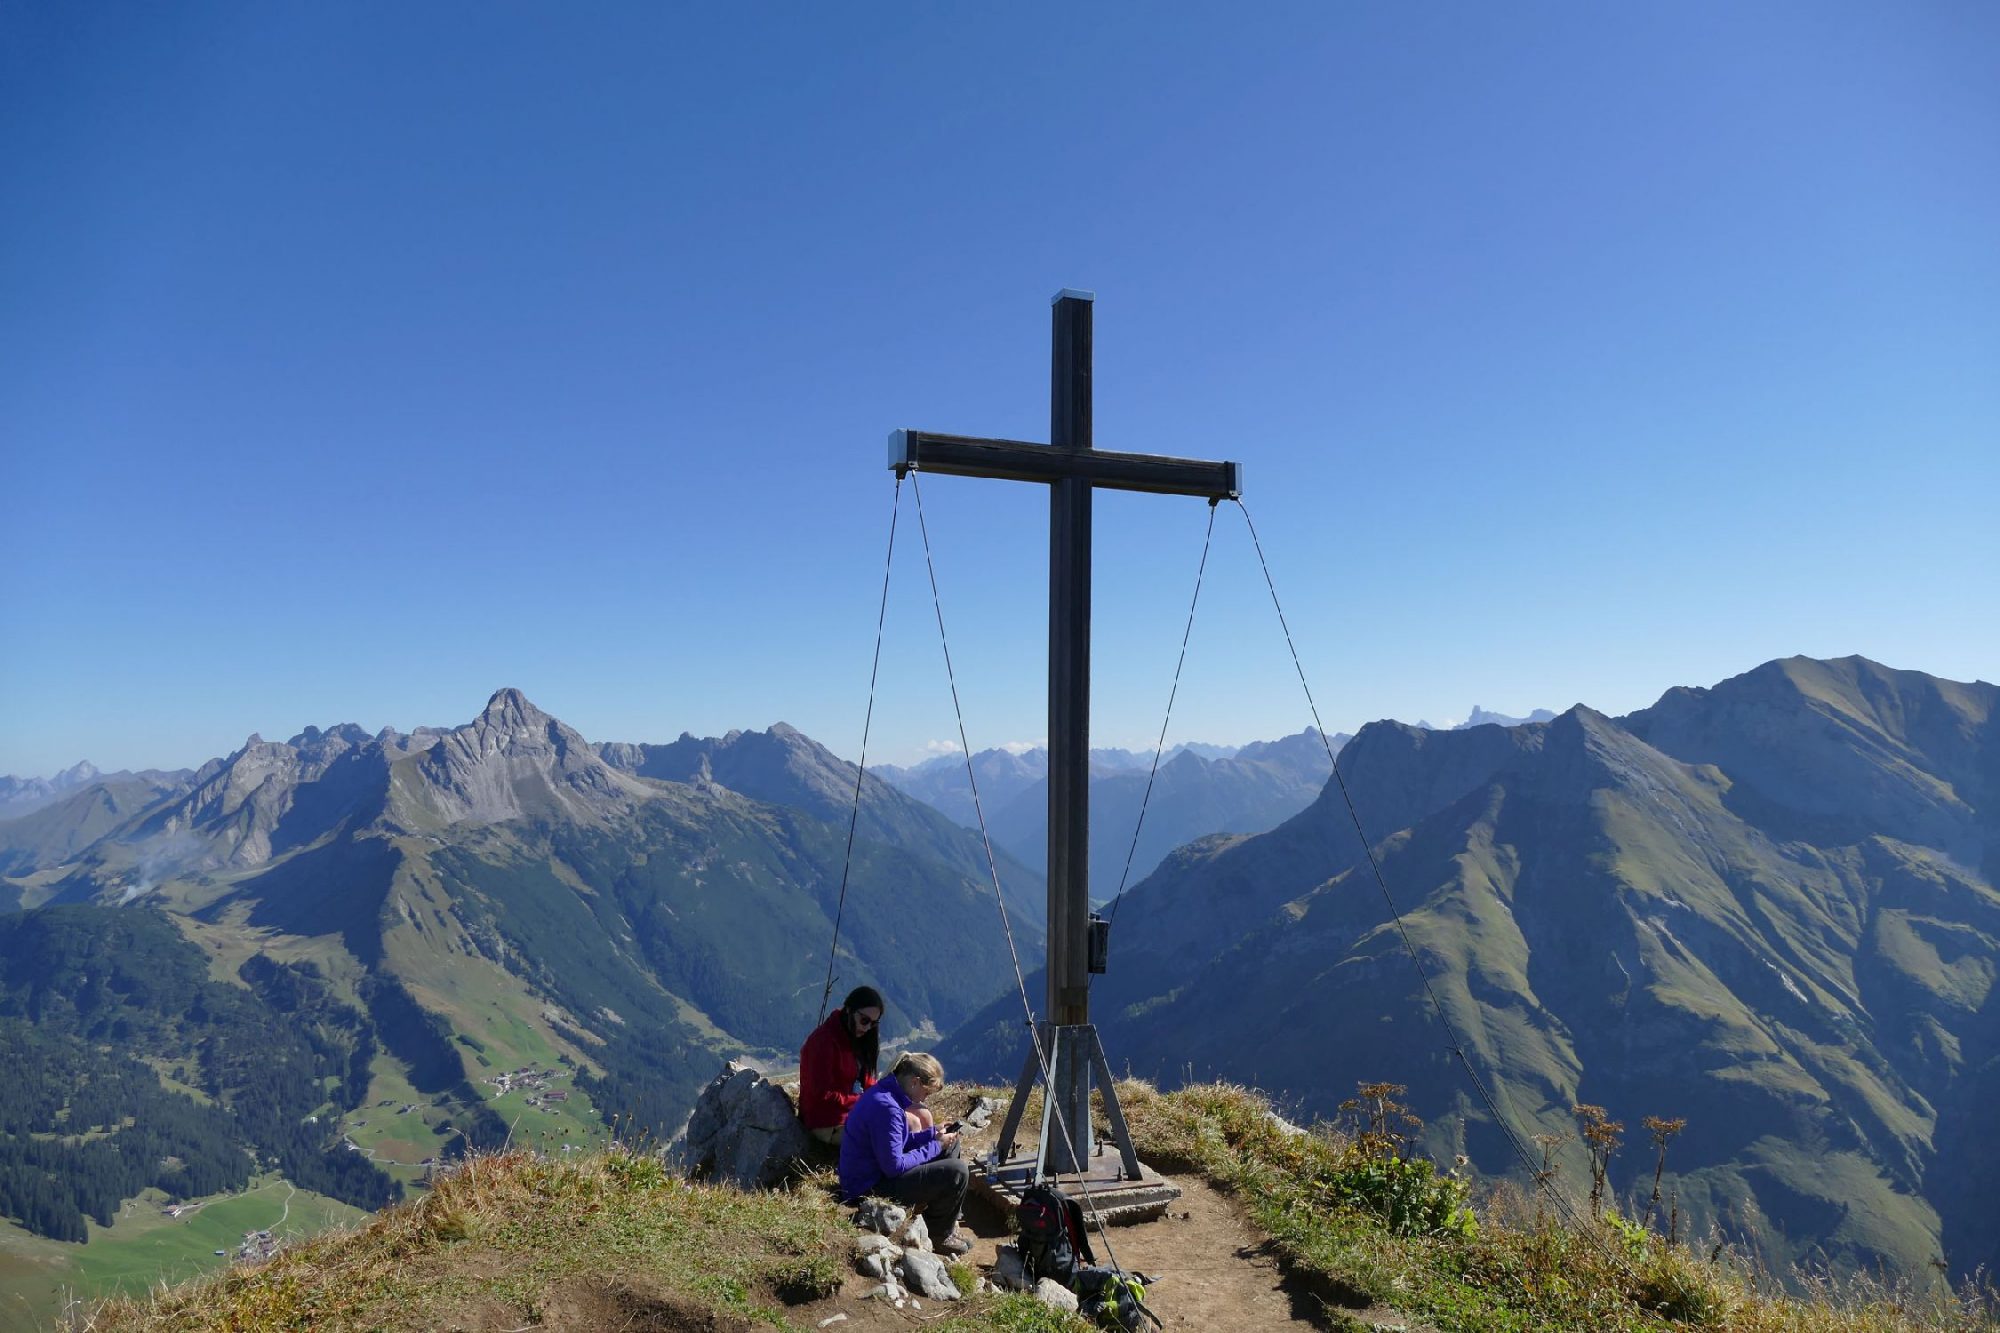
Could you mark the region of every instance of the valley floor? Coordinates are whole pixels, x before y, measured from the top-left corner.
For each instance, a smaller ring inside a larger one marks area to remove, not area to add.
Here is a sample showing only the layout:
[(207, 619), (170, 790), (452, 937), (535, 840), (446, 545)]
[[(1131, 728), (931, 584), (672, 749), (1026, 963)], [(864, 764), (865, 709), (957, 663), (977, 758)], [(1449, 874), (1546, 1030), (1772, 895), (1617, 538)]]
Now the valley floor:
[(108, 1229), (91, 1222), (89, 1243), (78, 1245), (46, 1240), (11, 1225), (0, 1228), (0, 1328), (33, 1328), (54, 1323), (71, 1302), (89, 1303), (112, 1295), (140, 1295), (158, 1284), (179, 1282), (232, 1265), (245, 1253), (246, 1238), (268, 1231), (274, 1243), (290, 1243), (360, 1222), (368, 1214), (319, 1194), (298, 1190), (278, 1175), (258, 1177), (246, 1191), (194, 1201), (175, 1216), (165, 1213), (165, 1196), (154, 1189), (126, 1201)]

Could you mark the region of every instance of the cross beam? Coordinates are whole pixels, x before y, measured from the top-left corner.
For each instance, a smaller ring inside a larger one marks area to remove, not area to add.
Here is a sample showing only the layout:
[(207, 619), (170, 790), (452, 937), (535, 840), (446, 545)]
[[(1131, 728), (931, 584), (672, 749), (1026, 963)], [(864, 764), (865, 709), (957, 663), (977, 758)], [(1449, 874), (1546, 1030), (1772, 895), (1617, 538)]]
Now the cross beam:
[(889, 436), (889, 466), (901, 473), (913, 467), (928, 473), (1039, 482), (1078, 478), (1100, 488), (1233, 499), (1240, 495), (1240, 464), (1096, 450), (1091, 448), (1061, 449), (1029, 442), (900, 430)]
[[(1240, 495), (1241, 464), (1094, 450), (1092, 439), (1093, 294), (1064, 289), (1052, 301), (1051, 444), (905, 430), (890, 435), (888, 464), (900, 477), (909, 470), (1043, 483), (1051, 489), (1048, 735), (1049, 767), (1048, 867), (1048, 1019), (1059, 1028), (1085, 1028), (1089, 1023), (1088, 793), (1092, 495), (1094, 487), (1205, 497), (1212, 502)], [(1063, 1039), (1051, 1097), (1063, 1108), (1078, 1159), (1090, 1156), (1089, 1088), (1094, 1031), (1087, 1041)], [(1045, 1141), (1040, 1150), (1053, 1171), (1078, 1171), (1088, 1165)]]

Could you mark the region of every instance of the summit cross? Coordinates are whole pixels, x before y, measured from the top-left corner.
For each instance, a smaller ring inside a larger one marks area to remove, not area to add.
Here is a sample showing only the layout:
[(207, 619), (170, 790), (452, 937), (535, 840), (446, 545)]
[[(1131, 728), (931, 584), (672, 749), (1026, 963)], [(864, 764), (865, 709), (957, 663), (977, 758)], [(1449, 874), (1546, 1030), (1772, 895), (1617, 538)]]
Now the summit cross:
[[(1048, 738), (1049, 774), (1047, 893), (1047, 1009), (1056, 1059), (1050, 1101), (1062, 1107), (1070, 1142), (1051, 1144), (1044, 1132), (1039, 1163), (1051, 1171), (1086, 1171), (1091, 1152), (1089, 1097), (1093, 1071), (1103, 1090), (1131, 1179), (1140, 1173), (1110, 1083), (1108, 1065), (1089, 1019), (1090, 922), (1088, 842), (1092, 493), (1096, 487), (1204, 497), (1214, 502), (1240, 495), (1241, 464), (1095, 450), (1093, 443), (1092, 379), (1094, 294), (1064, 288), (1053, 300), (1050, 444), (901, 430), (890, 435), (888, 465), (900, 477), (910, 471), (1037, 482), (1050, 486)], [(1025, 1071), (1001, 1134), (1001, 1158), (1011, 1147), (1032, 1071)]]

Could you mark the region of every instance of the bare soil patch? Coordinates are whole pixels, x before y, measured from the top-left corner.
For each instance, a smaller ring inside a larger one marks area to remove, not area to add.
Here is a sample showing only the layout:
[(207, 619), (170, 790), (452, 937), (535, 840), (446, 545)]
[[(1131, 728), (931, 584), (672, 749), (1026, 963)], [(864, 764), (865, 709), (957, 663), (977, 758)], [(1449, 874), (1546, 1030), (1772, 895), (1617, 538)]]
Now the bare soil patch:
[(715, 1311), (666, 1292), (644, 1280), (610, 1279), (591, 1277), (561, 1283), (542, 1301), (541, 1320), (533, 1326), (538, 1333), (614, 1333), (750, 1333), (756, 1326), (745, 1317)]
[[(1199, 1179), (1177, 1177), (1183, 1194), (1159, 1220), (1111, 1228), (1090, 1238), (1099, 1261), (1152, 1277), (1146, 1301), (1169, 1330), (1333, 1328), (1317, 1299), (1293, 1288), (1265, 1248), (1266, 1239), (1252, 1230), (1231, 1200)], [(971, 1258), (987, 1272), (996, 1261), (997, 1245), (1012, 1241), (1011, 1227), (1004, 1219), (974, 1214), (972, 1219), (978, 1239)]]

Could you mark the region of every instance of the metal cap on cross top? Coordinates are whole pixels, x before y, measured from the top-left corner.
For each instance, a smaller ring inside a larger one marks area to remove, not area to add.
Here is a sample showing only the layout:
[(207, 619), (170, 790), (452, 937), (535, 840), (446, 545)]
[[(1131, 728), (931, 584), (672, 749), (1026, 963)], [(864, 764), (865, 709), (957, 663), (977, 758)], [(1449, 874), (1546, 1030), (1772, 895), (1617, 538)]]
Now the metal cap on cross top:
[(1050, 486), (1048, 743), (1049, 747), (1047, 1021), (1038, 1032), (1001, 1132), (1000, 1158), (1010, 1153), (1044, 1044), (1054, 1049), (1049, 1105), (1057, 1110), (1069, 1132), (1052, 1143), (1045, 1127), (1035, 1164), (1035, 1175), (1088, 1172), (1093, 1155), (1089, 1091), (1097, 1082), (1119, 1144), (1124, 1179), (1138, 1184), (1144, 1177), (1124, 1124), (1101, 1043), (1089, 1017), (1090, 915), (1088, 875), (1088, 788), (1092, 493), (1096, 487), (1195, 496), (1214, 502), (1241, 495), (1241, 464), (1094, 449), (1091, 375), (1094, 293), (1065, 287), (1052, 300), (1051, 434), (1049, 444), (908, 430), (890, 434), (888, 466), (900, 476), (909, 471), (1036, 482)]

